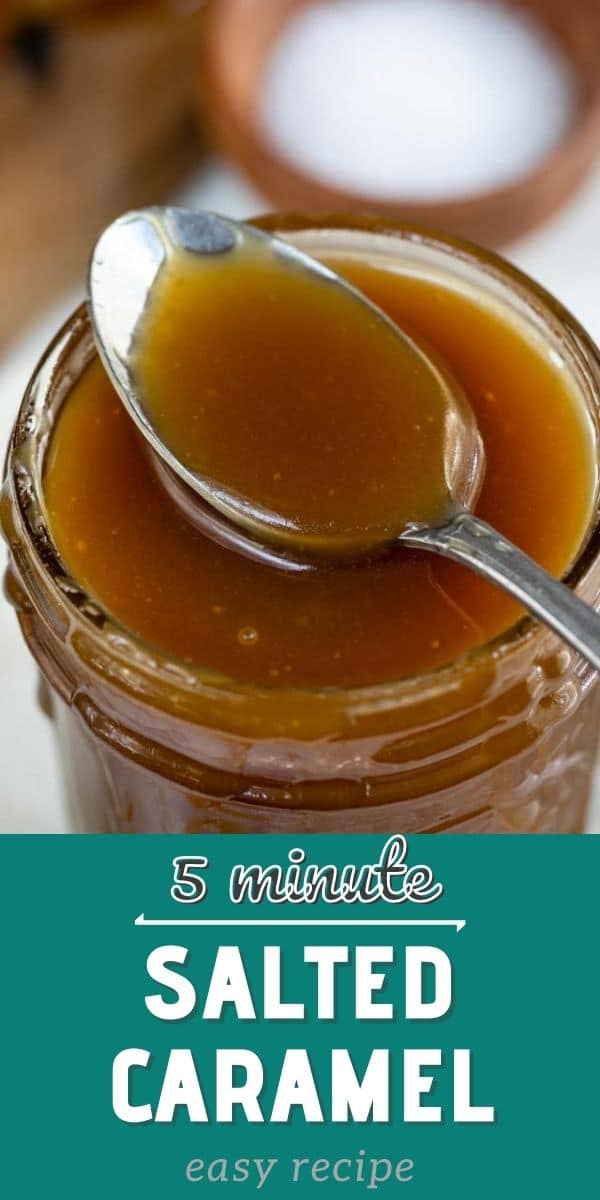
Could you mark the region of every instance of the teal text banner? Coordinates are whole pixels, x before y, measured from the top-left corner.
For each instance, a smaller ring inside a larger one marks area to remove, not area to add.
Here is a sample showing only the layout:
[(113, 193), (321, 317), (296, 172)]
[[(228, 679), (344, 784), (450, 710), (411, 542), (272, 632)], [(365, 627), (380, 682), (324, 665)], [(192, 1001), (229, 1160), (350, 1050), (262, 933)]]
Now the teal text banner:
[(19, 1200), (52, 1195), (66, 1200), (137, 1196), (154, 1200), (230, 1196), (376, 1196), (429, 1200), (443, 1193), (462, 1200), (597, 1195), (600, 1056), (600, 838), (590, 837), (382, 837), (27, 837), (0, 838), (3, 923), (0, 1194)]

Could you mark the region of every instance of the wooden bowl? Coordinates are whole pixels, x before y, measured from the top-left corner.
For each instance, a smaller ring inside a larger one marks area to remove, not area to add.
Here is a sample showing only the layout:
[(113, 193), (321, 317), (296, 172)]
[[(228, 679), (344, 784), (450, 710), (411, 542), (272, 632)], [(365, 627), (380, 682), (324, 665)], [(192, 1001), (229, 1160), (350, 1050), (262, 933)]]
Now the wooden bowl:
[(510, 185), (448, 201), (387, 200), (330, 186), (294, 166), (276, 152), (262, 133), (258, 111), (261, 79), (273, 42), (292, 13), (314, 0), (209, 0), (204, 19), (204, 46), (203, 99), (217, 145), (245, 171), (273, 205), (285, 210), (372, 213), (431, 225), (494, 247), (517, 239), (554, 214), (578, 189), (600, 151), (600, 0), (511, 0), (517, 6), (533, 12), (563, 44), (581, 83), (578, 115), (565, 139), (539, 166)]

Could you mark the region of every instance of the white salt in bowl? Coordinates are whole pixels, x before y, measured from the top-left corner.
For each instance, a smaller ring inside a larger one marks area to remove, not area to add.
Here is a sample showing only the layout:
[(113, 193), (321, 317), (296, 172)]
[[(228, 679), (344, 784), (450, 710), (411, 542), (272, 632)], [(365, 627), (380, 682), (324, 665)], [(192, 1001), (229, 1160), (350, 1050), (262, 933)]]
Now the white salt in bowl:
[[(593, 0), (507, 0), (543, 26), (565, 55), (575, 82), (574, 111), (559, 140), (533, 167), (506, 183), (462, 195), (432, 197), (430, 188), (426, 196), (391, 194), (388, 185), (383, 195), (325, 181), (325, 174), (305, 169), (270, 136), (264, 120), (265, 77), (272, 67), (274, 49), (291, 19), (303, 8), (326, 0), (208, 0), (204, 21), (202, 87), (203, 113), (207, 111), (217, 145), (244, 170), (271, 203), (279, 209), (308, 212), (352, 212), (434, 226), (493, 247), (514, 241), (555, 213), (578, 189), (600, 152), (600, 2)], [(496, 0), (475, 0), (484, 6)]]

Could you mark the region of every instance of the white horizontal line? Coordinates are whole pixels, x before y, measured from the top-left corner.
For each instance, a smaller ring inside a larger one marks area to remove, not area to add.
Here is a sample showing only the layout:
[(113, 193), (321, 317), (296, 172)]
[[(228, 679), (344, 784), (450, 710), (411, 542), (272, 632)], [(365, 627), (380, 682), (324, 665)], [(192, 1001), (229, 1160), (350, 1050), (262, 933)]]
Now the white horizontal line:
[(453, 927), (458, 933), (466, 926), (466, 921), (453, 919), (364, 919), (360, 920), (344, 919), (262, 919), (210, 919), (148, 918), (141, 913), (135, 920), (135, 926), (237, 927), (295, 927), (352, 927), (356, 928), (367, 927)]

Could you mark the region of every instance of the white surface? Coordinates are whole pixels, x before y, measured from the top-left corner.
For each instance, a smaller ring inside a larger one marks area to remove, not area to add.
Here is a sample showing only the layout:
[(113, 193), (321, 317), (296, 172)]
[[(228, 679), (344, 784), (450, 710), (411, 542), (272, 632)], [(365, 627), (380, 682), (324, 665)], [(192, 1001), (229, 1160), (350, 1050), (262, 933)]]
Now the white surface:
[(383, 199), (401, 195), (420, 199), (463, 196), (511, 182), (535, 167), (561, 142), (575, 115), (577, 89), (574, 69), (558, 43), (532, 14), (498, 3), (483, 5), (477, 0), (381, 0), (342, 0), (302, 8), (287, 21), (270, 55), (262, 87), (261, 107), (264, 130), (278, 151), (302, 169), (328, 183)]
[[(0, 602), (0, 656), (3, 708), (0, 723), (0, 832), (65, 832), (69, 830), (63, 810), (50, 726), (34, 704), (35, 676), (31, 660), (22, 642), (14, 615), (7, 604)], [(515, 247), (510, 257), (557, 295), (575, 313), (599, 342), (600, 332), (600, 169), (583, 193), (563, 216), (535, 237)], [(79, 295), (70, 293), (23, 336), (0, 363), (0, 447), (6, 444), (22, 393), (36, 361), (52, 335), (77, 302)], [(243, 217), (267, 208), (235, 172), (217, 165), (193, 178), (178, 198), (181, 202), (215, 209), (229, 215)], [(600, 833), (600, 802), (596, 803), (590, 828)]]

